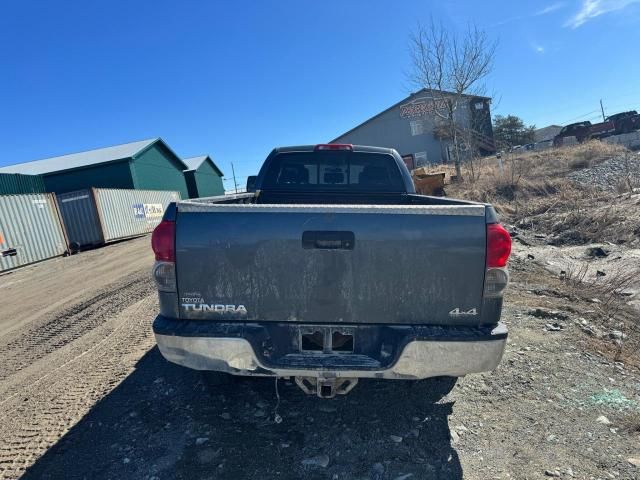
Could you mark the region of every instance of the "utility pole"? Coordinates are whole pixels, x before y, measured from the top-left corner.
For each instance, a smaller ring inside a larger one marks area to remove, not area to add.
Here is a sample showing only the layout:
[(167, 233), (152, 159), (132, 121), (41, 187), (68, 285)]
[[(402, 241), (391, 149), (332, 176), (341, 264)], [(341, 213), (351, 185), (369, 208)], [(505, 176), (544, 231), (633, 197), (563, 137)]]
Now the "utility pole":
[(603, 123), (605, 120), (605, 115), (603, 106), (602, 99), (600, 99), (600, 104), (602, 113)]
[(236, 190), (238, 190), (235, 173), (233, 162), (231, 162), (232, 171), (234, 183), (235, 192), (237, 195), (238, 191)]

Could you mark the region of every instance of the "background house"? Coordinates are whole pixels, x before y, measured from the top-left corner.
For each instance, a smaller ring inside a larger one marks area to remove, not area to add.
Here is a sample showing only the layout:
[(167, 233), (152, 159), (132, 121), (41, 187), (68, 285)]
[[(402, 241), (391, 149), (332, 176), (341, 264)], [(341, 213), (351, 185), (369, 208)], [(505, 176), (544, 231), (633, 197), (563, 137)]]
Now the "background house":
[[(441, 133), (443, 121), (436, 112), (440, 101), (454, 94), (424, 89), (413, 94), (336, 138), (330, 143), (346, 143), (395, 148), (403, 157), (410, 168), (432, 163), (441, 163), (449, 161), (450, 156), (451, 140)], [(495, 152), (491, 120), (490, 105), (491, 99), (487, 97), (464, 95), (458, 104), (454, 116), (457, 127), (469, 143), (468, 147), (480, 154), (487, 154)]]
[(183, 160), (188, 167), (184, 173), (189, 194), (189, 198), (193, 198), (224, 195), (224, 188), (222, 179), (223, 173), (208, 155), (200, 156), (189, 158)]
[(180, 191), (182, 198), (188, 198), (188, 189), (183, 171), (189, 168), (167, 145), (161, 138), (145, 140), (18, 164), (0, 168), (0, 173), (15, 173), (31, 175), (41, 175), (47, 192), (62, 193), (93, 187), (129, 189)]

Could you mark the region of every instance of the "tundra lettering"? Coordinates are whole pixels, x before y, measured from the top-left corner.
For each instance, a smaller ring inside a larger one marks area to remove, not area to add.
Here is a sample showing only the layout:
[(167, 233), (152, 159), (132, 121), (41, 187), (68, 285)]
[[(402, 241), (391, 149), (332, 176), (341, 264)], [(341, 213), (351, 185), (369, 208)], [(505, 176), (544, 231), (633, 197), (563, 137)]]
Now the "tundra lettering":
[(194, 303), (183, 303), (182, 306), (186, 311), (201, 312), (211, 312), (223, 314), (226, 313), (232, 313), (236, 314), (247, 315), (247, 311), (244, 305), (232, 305), (216, 304)]

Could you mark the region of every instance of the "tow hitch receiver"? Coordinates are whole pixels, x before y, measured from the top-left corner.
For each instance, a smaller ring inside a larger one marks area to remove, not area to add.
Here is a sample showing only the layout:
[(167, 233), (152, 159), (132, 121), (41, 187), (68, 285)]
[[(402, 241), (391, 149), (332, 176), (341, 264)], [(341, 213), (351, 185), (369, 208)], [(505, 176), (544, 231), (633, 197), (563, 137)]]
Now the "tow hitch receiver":
[(354, 388), (358, 381), (358, 378), (339, 378), (295, 377), (295, 382), (306, 394), (313, 395), (317, 395), (321, 398), (332, 398), (337, 394), (343, 395), (348, 393)]

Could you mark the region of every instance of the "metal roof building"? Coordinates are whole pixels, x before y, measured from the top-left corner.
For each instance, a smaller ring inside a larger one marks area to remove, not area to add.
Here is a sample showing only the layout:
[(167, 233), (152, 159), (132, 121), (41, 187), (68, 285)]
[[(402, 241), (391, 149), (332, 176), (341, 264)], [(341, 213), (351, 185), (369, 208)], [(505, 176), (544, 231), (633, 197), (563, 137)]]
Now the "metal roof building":
[(194, 198), (224, 195), (223, 180), (222, 182), (223, 173), (208, 155), (203, 155), (184, 159), (182, 160), (188, 167), (184, 172), (186, 182), (189, 195), (189, 198)]
[(183, 171), (189, 168), (168, 146), (161, 138), (155, 138), (146, 140), (44, 159), (0, 168), (0, 173), (16, 173), (42, 176), (47, 192), (63, 193), (93, 187), (130, 189), (179, 191), (184, 199), (188, 197), (187, 185)]
[[(451, 139), (446, 136), (443, 127), (444, 121), (440, 112), (448, 98), (455, 98), (454, 93), (423, 89), (412, 94), (334, 139), (329, 143), (348, 143), (393, 148), (397, 150), (411, 169), (429, 164), (447, 162), (450, 157)], [(495, 152), (490, 110), (491, 98), (472, 95), (462, 95), (454, 113), (454, 120), (459, 136), (467, 138), (468, 147), (483, 154)]]

